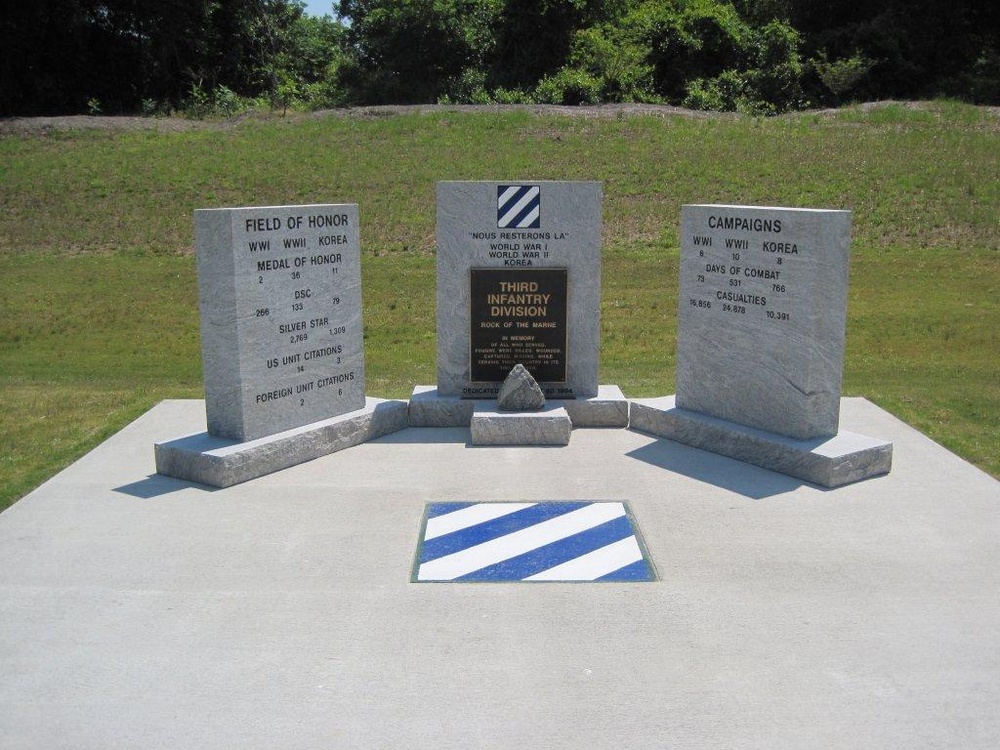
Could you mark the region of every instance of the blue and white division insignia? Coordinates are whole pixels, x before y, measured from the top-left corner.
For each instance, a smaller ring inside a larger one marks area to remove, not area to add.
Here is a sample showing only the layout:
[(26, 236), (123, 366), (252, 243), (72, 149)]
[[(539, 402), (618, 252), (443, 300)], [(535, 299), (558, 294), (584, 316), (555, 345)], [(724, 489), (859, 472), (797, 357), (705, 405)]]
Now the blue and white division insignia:
[(501, 185), (497, 188), (497, 214), (498, 228), (539, 228), (541, 213), (539, 186)]
[(491, 503), (433, 503), (428, 505), (423, 535), (418, 551), (413, 580), (417, 582), (461, 581), (466, 582), (556, 581), (582, 581), (631, 582), (656, 580), (653, 568), (646, 555), (623, 502), (557, 502), (523, 503), (495, 502)]

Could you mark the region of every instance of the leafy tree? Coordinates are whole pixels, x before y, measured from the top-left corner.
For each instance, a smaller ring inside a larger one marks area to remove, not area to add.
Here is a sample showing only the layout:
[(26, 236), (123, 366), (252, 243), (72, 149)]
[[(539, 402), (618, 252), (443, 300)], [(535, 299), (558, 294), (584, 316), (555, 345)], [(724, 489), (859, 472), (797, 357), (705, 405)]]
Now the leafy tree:
[(344, 70), (344, 82), (355, 91), (359, 100), (364, 103), (433, 102), (446, 93), (450, 83), (457, 81), (468, 68), (482, 69), (494, 46), (496, 24), (503, 0), (427, 0), (412, 2), (405, 0), (342, 0), (338, 7), (339, 16), (351, 19), (347, 36), (357, 55), (354, 65)]
[[(221, 86), (232, 95), (245, 97), (276, 92), (279, 79), (278, 70), (287, 69), (307, 82), (316, 73), (307, 70), (309, 61), (318, 63), (319, 58), (298, 0), (106, 0), (39, 0), (11, 4), (0, 19), (0, 110), (4, 114), (53, 114), (85, 111), (96, 106), (104, 113), (146, 110), (149, 102), (162, 102), (166, 108), (178, 107), (196, 91), (211, 101)], [(296, 43), (308, 48), (305, 56), (290, 51)], [(324, 43), (336, 35), (324, 28)]]
[[(927, 97), (944, 94), (958, 96), (971, 94), (970, 82), (976, 75), (985, 76), (988, 90), (989, 66), (982, 63), (1000, 53), (1000, 6), (979, 0), (874, 0), (864, 3), (840, 0), (791, 0), (790, 21), (804, 35), (806, 55), (812, 59), (818, 73), (832, 64), (842, 72), (850, 69), (852, 59), (869, 68), (866, 75), (854, 81), (853, 95), (866, 99)], [(1000, 78), (994, 77), (994, 86)]]
[(971, 0), (722, 0), (340, 0), (336, 5), (339, 20), (303, 16), (301, 0), (35, 0), (9, 3), (0, 19), (0, 114), (160, 111), (183, 107), (199, 112), (231, 112), (258, 98), (268, 98), (273, 106), (397, 102), (542, 100), (575, 103), (598, 101), (667, 101), (695, 106), (769, 113), (802, 106), (808, 101), (837, 103), (847, 96), (862, 98), (957, 96), (980, 102), (1000, 103), (1000, 4)]
[(651, 50), (649, 45), (626, 24), (606, 23), (576, 31), (569, 55), (568, 69), (575, 69), (587, 74), (597, 82), (597, 95), (601, 101), (626, 102), (643, 101), (647, 102), (658, 101), (660, 97), (655, 89), (653, 76), (654, 68), (649, 61)]
[(491, 80), (497, 87), (530, 89), (545, 77), (553, 74), (568, 63), (577, 31), (621, 18), (626, 12), (630, 3), (626, 0), (506, 0), (503, 4), (502, 12), (497, 32), (496, 48), (491, 67)]

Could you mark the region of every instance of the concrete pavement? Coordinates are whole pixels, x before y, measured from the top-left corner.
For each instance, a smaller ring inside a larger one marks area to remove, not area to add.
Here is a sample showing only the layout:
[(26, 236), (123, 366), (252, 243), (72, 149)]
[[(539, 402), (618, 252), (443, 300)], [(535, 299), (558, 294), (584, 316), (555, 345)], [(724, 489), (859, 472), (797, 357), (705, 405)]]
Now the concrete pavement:
[[(203, 401), (166, 401), (0, 515), (0, 746), (8, 749), (209, 748), (769, 748), (996, 748), (1000, 742), (1000, 484), (867, 401), (844, 399), (841, 428), (894, 441), (894, 466), (890, 475), (828, 491), (720, 456), (623, 429), (576, 430), (568, 447), (472, 447), (467, 429), (414, 428), (220, 491), (154, 475), (152, 443), (205, 429)], [(425, 506), (430, 502), (594, 500), (627, 502), (660, 579), (653, 583), (411, 583), (414, 557)]]

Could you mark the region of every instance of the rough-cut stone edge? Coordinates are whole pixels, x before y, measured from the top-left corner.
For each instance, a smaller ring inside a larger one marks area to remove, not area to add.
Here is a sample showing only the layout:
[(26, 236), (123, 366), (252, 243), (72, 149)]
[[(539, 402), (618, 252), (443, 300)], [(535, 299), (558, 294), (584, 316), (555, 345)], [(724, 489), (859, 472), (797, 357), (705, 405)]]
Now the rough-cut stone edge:
[(159, 474), (221, 488), (232, 486), (268, 474), (399, 431), (407, 427), (407, 403), (403, 401), (378, 399), (368, 397), (364, 408), (331, 418), (254, 440), (242, 442), (210, 435), (204, 432), (154, 444), (156, 467)]
[(518, 363), (510, 372), (501, 385), (497, 399), (498, 410), (509, 412), (538, 411), (544, 408), (546, 399), (538, 383), (532, 375), (523, 364)]
[(597, 397), (571, 399), (555, 401), (550, 399), (549, 403), (565, 408), (572, 421), (574, 429), (585, 428), (626, 428), (629, 424), (629, 402), (617, 385), (599, 385)]
[(476, 401), (453, 396), (441, 396), (435, 386), (418, 385), (414, 387), (408, 406), (408, 422), (410, 427), (469, 427)]
[(676, 406), (674, 395), (661, 398), (634, 400), (630, 402), (630, 428), (636, 430), (736, 459), (825, 487), (834, 488), (865, 479), (887, 474), (891, 468), (893, 443), (844, 431), (830, 438), (799, 440), (738, 424)]
[[(409, 426), (414, 427), (470, 427), (476, 403), (495, 404), (492, 400), (463, 399), (456, 396), (441, 396), (434, 385), (419, 385), (414, 387), (409, 403)], [(617, 385), (600, 385), (595, 397), (562, 400), (548, 399), (546, 404), (555, 408), (564, 408), (572, 421), (573, 429), (588, 428), (626, 428), (629, 423), (629, 403)]]
[(564, 446), (569, 444), (573, 424), (565, 409), (549, 404), (543, 410), (535, 412), (504, 412), (497, 410), (494, 402), (478, 402), (475, 407), (470, 426), (472, 445), (487, 445), (528, 446), (551, 445)]

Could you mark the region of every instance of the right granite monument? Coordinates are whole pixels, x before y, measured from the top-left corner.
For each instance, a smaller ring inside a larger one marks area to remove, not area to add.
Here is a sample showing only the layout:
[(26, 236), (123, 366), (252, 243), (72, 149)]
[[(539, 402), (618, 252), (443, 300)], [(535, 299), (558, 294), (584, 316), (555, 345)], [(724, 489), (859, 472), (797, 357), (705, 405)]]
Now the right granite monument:
[(658, 399), (633, 400), (629, 411), (631, 427), (831, 488), (890, 472), (892, 444), (838, 429), (845, 333), (851, 215), (850, 211), (717, 205), (682, 206), (676, 395)]

